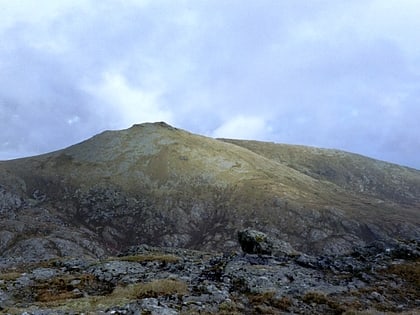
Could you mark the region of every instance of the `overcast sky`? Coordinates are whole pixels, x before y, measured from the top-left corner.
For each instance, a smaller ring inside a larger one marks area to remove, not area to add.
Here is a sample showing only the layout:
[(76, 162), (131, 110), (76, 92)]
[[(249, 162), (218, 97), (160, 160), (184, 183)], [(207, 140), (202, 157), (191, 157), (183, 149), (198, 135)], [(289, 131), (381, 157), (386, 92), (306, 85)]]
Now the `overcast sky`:
[(356, 0), (348, 1), (326, 0), (220, 0), (163, 1), (155, 0), (86, 1), (78, 0), (0, 0), (0, 160), (38, 154), (62, 148), (81, 141), (107, 129), (125, 129), (136, 123), (151, 121), (165, 121), (177, 127), (208, 136), (252, 139), (341, 149), (420, 169), (420, 0)]

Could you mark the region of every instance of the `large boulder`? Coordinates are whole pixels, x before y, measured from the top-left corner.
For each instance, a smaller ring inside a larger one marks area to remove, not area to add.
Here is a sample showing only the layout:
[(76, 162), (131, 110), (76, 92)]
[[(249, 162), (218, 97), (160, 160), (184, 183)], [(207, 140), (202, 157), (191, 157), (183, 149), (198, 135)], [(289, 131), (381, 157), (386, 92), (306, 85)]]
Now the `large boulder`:
[(250, 229), (246, 229), (238, 232), (238, 240), (241, 246), (242, 250), (246, 253), (252, 254), (256, 254), (271, 255), (273, 250), (273, 243), (265, 233), (258, 231)]
[(263, 232), (251, 229), (246, 229), (244, 230), (238, 231), (238, 240), (242, 248), (243, 252), (250, 254), (267, 255), (280, 256), (289, 255), (293, 256), (299, 254), (289, 243), (269, 236)]

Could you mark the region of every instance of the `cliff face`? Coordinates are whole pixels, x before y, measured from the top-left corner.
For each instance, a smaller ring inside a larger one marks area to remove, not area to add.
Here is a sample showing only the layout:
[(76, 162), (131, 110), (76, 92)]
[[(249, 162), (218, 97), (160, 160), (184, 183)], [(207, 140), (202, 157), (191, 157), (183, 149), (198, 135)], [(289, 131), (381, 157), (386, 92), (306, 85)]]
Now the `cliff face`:
[(167, 246), (209, 250), (237, 250), (236, 233), (241, 228), (254, 228), (289, 243), (297, 250), (309, 253), (338, 253), (379, 239), (386, 242), (395, 239), (420, 239), (420, 171), (378, 161), (346, 152), (260, 142), (208, 138), (183, 131), (163, 123), (136, 125), (123, 131), (107, 131), (81, 143), (56, 152), (29, 158), (0, 162), (0, 243), (1, 265), (8, 266), (15, 262), (74, 255), (97, 257), (121, 251), (130, 246), (144, 243), (155, 246)]

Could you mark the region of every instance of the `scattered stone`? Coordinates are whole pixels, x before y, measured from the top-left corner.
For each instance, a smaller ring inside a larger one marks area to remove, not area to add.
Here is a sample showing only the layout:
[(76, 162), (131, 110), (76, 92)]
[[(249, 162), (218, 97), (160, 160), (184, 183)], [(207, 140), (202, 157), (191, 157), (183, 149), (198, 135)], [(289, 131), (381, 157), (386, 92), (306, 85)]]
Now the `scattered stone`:
[(38, 268), (33, 270), (30, 276), (30, 278), (36, 281), (45, 280), (49, 279), (55, 276), (59, 272), (55, 269), (51, 268)]
[(370, 294), (370, 298), (380, 303), (383, 303), (384, 301), (384, 297), (379, 293), (375, 291)]
[(93, 266), (88, 269), (89, 273), (97, 277), (97, 279), (114, 284), (119, 283), (131, 283), (139, 281), (142, 277), (146, 270), (140, 263), (123, 261), (108, 261)]
[[(13, 269), (3, 270), (0, 274), (0, 305), (5, 315), (13, 306), (13, 314), (42, 315), (83, 314), (79, 312), (61, 309), (60, 304), (72, 300), (84, 305), (86, 299), (94, 297), (96, 305), (84, 314), (164, 314), (168, 315), (201, 313), (208, 314), (214, 313), (237, 314), (245, 313), (342, 314), (345, 310), (384, 309), (401, 312), (417, 312), (420, 306), (415, 280), (411, 274), (417, 272), (418, 264), (415, 258), (419, 242), (396, 242), (392, 244), (371, 244), (363, 248), (359, 248), (347, 255), (332, 255), (312, 256), (304, 254), (294, 255), (275, 255), (261, 254), (268, 248), (266, 244), (250, 253), (236, 253), (224, 254), (182, 249), (145, 246), (134, 247), (117, 257), (95, 261), (87, 257), (68, 258), (32, 265), (26, 265), (26, 273), (20, 273)], [(163, 283), (186, 286), (183, 290), (158, 287), (154, 288), (151, 283)], [(274, 244), (265, 234), (250, 232), (256, 237), (267, 243)], [(54, 299), (55, 308), (41, 307), (46, 298)], [(33, 303), (42, 297), (37, 303), (39, 308), (35, 309)], [(16, 313), (16, 307), (22, 311)]]

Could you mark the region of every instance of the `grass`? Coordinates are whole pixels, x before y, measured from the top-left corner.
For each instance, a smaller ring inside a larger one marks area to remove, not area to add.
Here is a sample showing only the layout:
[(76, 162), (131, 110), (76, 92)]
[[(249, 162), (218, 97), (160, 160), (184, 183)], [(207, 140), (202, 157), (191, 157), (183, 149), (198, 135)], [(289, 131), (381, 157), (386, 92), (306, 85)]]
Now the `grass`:
[(153, 262), (153, 261), (165, 263), (176, 263), (180, 261), (180, 257), (174, 255), (166, 254), (147, 254), (143, 255), (134, 255), (118, 257), (113, 259), (114, 260), (126, 261), (131, 262), (140, 262), (138, 263), (147, 262)]
[[(54, 309), (67, 310), (78, 312), (91, 312), (107, 308), (113, 306), (121, 306), (137, 299), (149, 297), (168, 296), (177, 294), (182, 295), (188, 293), (188, 288), (186, 283), (178, 280), (163, 279), (145, 283), (138, 283), (124, 287), (118, 287), (111, 293), (106, 295), (96, 296), (76, 297), (71, 295), (71, 292), (62, 292), (55, 295), (53, 294), (44, 294), (35, 305), (39, 307), (46, 307)], [(10, 314), (20, 314), (27, 309), (11, 308), (7, 310)]]
[(391, 273), (397, 275), (406, 281), (412, 284), (420, 291), (420, 260), (417, 261), (412, 263), (408, 263), (398, 264), (392, 265), (388, 268), (387, 273)]
[[(36, 304), (39, 307), (46, 307), (54, 309), (69, 310), (76, 312), (90, 312), (108, 308), (112, 306), (121, 306), (135, 300), (150, 297), (178, 295), (184, 295), (188, 293), (188, 287), (186, 283), (180, 280), (164, 279), (160, 279), (149, 282), (143, 282), (130, 285), (123, 287), (116, 287), (111, 293), (98, 296), (72, 296), (72, 292), (64, 292), (59, 293), (52, 291), (47, 291), (50, 293), (43, 294)], [(20, 314), (25, 310), (12, 308), (7, 311), (11, 314)]]
[[(385, 279), (372, 286), (365, 287), (351, 293), (355, 298), (362, 299), (371, 299), (370, 309), (362, 312), (363, 308), (359, 307), (349, 307), (350, 310), (347, 315), (382, 314), (394, 314), (398, 313), (403, 314), (414, 314), (409, 312), (404, 313), (400, 313), (401, 311), (396, 305), (400, 305), (404, 307), (404, 309), (412, 309), (417, 307), (416, 302), (419, 298), (420, 286), (420, 261), (417, 261), (411, 262), (406, 262), (389, 266), (388, 268), (380, 271), (381, 275)], [(379, 302), (372, 300), (371, 296), (373, 292), (378, 292), (383, 296), (384, 300)], [(387, 285), (388, 281), (395, 281), (396, 278), (401, 280), (397, 281), (398, 285), (394, 286)]]
[(325, 305), (335, 314), (342, 314), (345, 310), (341, 304), (325, 294), (321, 292), (313, 291), (309, 291), (302, 297), (302, 301), (306, 303), (307, 304), (312, 304)]
[(158, 279), (150, 282), (138, 283), (124, 287), (117, 287), (112, 294), (113, 297), (129, 297), (134, 299), (138, 299), (163, 296), (180, 295), (184, 295), (188, 293), (188, 287), (186, 283), (182, 281), (178, 280), (166, 279)]
[(15, 280), (21, 276), (23, 274), (19, 272), (12, 271), (12, 272), (1, 273), (0, 276), (0, 280), (7, 281), (11, 281)]
[(93, 275), (87, 274), (80, 275), (73, 275), (61, 277), (56, 277), (44, 282), (37, 284), (33, 287), (33, 292), (35, 293), (35, 297), (38, 302), (47, 302), (60, 301), (70, 299), (74, 299), (82, 297), (83, 295), (82, 291), (84, 291), (94, 288), (103, 294), (105, 294), (111, 291), (112, 287), (109, 286), (101, 288), (98, 287), (98, 283)]
[(411, 311), (405, 312), (387, 312), (385, 313), (381, 311), (373, 310), (368, 310), (358, 311), (351, 310), (344, 312), (343, 315), (385, 315), (383, 314), (390, 315), (413, 315), (418, 314)]
[(258, 312), (262, 312), (264, 313), (268, 311), (272, 311), (272, 307), (278, 310), (287, 311), (291, 305), (291, 300), (287, 297), (276, 297), (275, 292), (267, 291), (269, 292), (265, 292), (257, 294), (249, 294), (248, 297), (249, 303), (254, 306), (254, 309)]
[[(89, 274), (75, 274), (56, 277), (35, 284), (31, 289), (35, 301), (34, 305), (38, 307), (45, 307), (54, 309), (77, 311), (93, 311), (117, 305), (123, 305), (140, 298), (177, 295), (184, 295), (188, 293), (188, 287), (186, 283), (180, 280), (164, 279), (155, 280), (150, 282), (143, 282), (125, 286), (120, 286), (114, 287), (98, 282), (94, 276)], [(175, 263), (179, 262), (181, 258), (174, 255), (159, 253), (153, 253), (151, 254), (143, 254), (119, 257), (114, 257), (108, 260), (116, 260), (142, 263), (145, 262)], [(7, 281), (13, 281), (20, 277), (22, 273), (17, 271), (0, 272), (0, 280)], [(11, 314), (19, 314), (30, 309), (11, 308), (7, 311)], [(43, 266), (51, 267), (55, 264), (56, 260), (51, 260), (37, 265), (36, 267)], [(96, 292), (99, 294), (91, 297), (91, 292)]]

